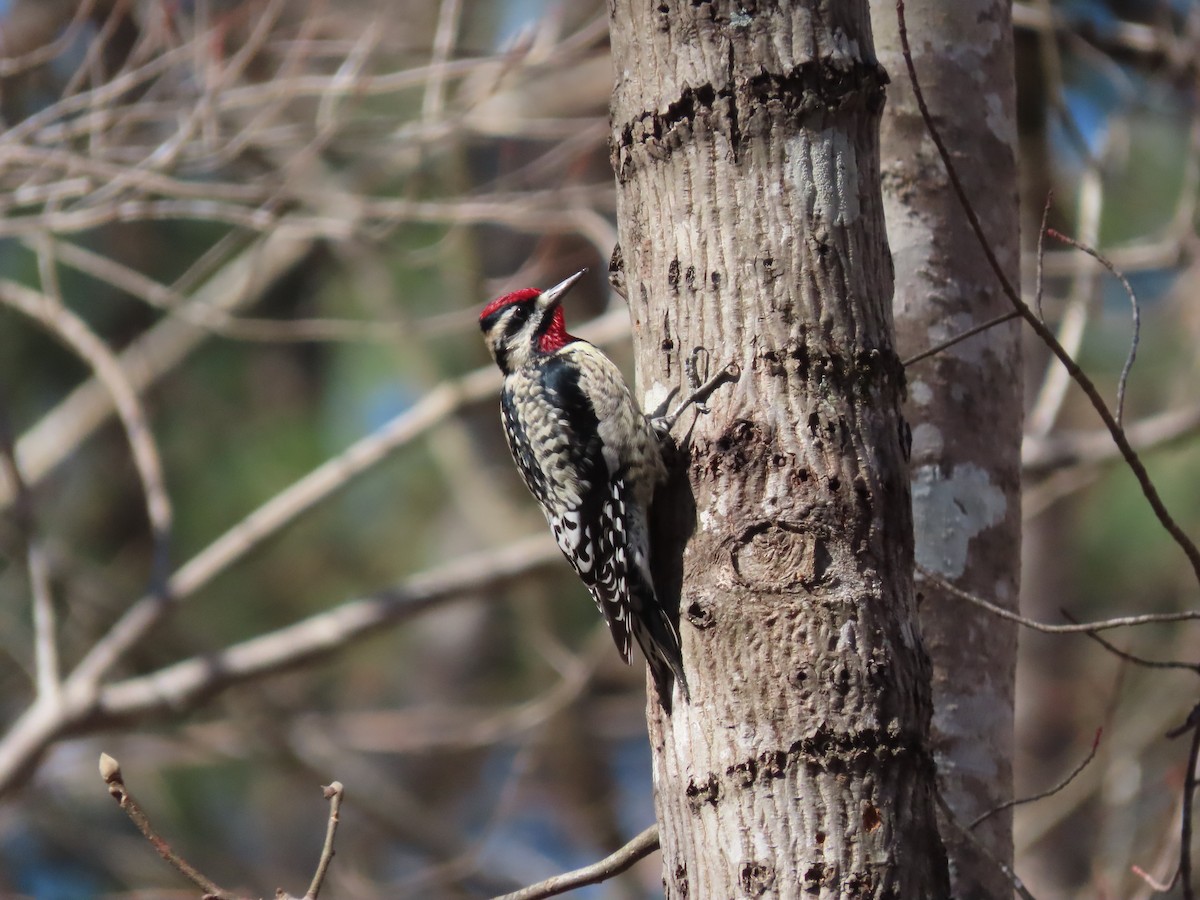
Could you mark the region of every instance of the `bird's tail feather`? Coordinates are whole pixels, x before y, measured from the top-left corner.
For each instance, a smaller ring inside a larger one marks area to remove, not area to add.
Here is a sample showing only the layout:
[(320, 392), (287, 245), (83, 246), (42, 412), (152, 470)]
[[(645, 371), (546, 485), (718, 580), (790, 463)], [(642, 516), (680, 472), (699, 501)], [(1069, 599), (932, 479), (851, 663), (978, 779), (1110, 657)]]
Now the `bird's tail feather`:
[(672, 708), (673, 684), (677, 683), (685, 700), (690, 702), (690, 695), (682, 661), (680, 636), (677, 627), (660, 604), (652, 589), (646, 590), (644, 585), (638, 585), (642, 590), (636, 594), (642, 601), (632, 617), (633, 635), (647, 660), (659, 699), (664, 709), (669, 713)]

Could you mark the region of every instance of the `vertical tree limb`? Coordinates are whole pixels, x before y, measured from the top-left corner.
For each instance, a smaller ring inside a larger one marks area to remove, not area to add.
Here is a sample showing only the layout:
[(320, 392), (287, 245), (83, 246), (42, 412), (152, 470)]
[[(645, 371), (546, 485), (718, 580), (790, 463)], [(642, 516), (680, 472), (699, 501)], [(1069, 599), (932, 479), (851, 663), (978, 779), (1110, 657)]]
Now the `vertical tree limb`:
[(651, 699), (650, 730), (668, 897), (947, 897), (946, 863), (934, 816), (932, 760), (925, 745), (930, 713), (928, 664), (916, 634), (912, 579), (911, 505), (899, 407), (904, 377), (891, 334), (891, 282), (879, 187), (877, 128), (885, 78), (874, 57), (866, 4), (795, 4), (747, 9), (734, 2), (645, 5), (619, 0), (610, 7), (615, 72), (612, 150), (617, 179), (620, 252), (613, 260), (629, 296), (647, 409), (686, 383), (685, 364), (699, 347), (715, 362), (735, 361), (743, 372), (736, 386), (716, 392), (690, 433), (689, 455), (659, 506), (658, 586), (680, 598), (684, 656), (693, 696), (667, 716)]
[[(995, 599), (1009, 611), (1017, 610), (1020, 570), (1020, 455), (1022, 420), (1020, 329), (1016, 322), (997, 326), (909, 367), (906, 416), (912, 429), (912, 476), (917, 564), (951, 585)], [(894, 305), (898, 347), (902, 356), (1012, 311), (973, 234), (964, 225), (962, 209), (925, 128), (906, 72), (894, 0), (876, 0), (871, 7), (881, 62), (893, 77), (881, 127), (884, 199), (896, 278)], [(963, 165), (964, 188), (974, 197), (985, 198), (983, 227), (1012, 284), (1019, 281), (1015, 87), (1009, 2), (908, 0), (906, 6), (913, 58), (950, 143), (969, 165)], [(921, 626), (933, 663), (933, 740), (943, 795), (959, 821), (971, 821), (1011, 799), (1017, 629), (978, 609), (968, 609), (937, 580), (922, 586)], [(958, 831), (946, 834), (956, 897), (1009, 896), (1010, 881), (996, 862), (1012, 867), (1011, 812), (992, 815), (974, 831), (986, 854)]]

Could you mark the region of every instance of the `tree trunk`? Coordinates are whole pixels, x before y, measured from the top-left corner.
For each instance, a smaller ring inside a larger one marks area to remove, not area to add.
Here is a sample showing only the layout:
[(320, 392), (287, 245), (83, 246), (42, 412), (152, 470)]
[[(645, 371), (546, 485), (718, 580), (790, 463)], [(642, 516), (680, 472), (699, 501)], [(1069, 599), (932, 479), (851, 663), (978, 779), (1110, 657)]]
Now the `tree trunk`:
[[(874, 58), (866, 2), (770, 4), (611, 1), (615, 85), (612, 120), (620, 241), (612, 275), (629, 296), (638, 364), (650, 408), (687, 379), (689, 363), (741, 366), (739, 381), (718, 391), (689, 433), (673, 489), (656, 504), (674, 522), (658, 523), (657, 554), (663, 594), (680, 597), (684, 658), (692, 695), (668, 714), (650, 699), (650, 730), (667, 893), (672, 898), (936, 898), (948, 896), (946, 864), (933, 809), (934, 764), (928, 748), (929, 666), (919, 641), (913, 595), (911, 505), (901, 404), (905, 373), (893, 348), (890, 268), (881, 204), (877, 131), (886, 78)], [(662, 550), (675, 537), (680, 553)]]
[[(1022, 423), (1021, 361), (1018, 323), (1005, 323), (909, 367), (908, 415), (913, 431), (912, 465), (917, 563), (961, 587), (1016, 609), (1020, 572), (1020, 454)], [(880, 59), (893, 77), (882, 125), (884, 199), (896, 276), (895, 310), (898, 348), (904, 358), (1011, 310), (972, 232), (917, 107), (900, 49), (894, 0), (874, 0), (873, 13)], [(917, 73), (942, 135), (960, 163), (958, 172), (1011, 283), (1019, 284), (1015, 87), (1010, 3), (996, 0), (906, 0), (906, 19)], [(922, 585), (921, 625), (933, 663), (933, 741), (943, 793), (960, 822), (968, 823), (1011, 798), (1016, 626), (966, 605), (936, 585)], [(1005, 874), (956, 829), (945, 830), (956, 899), (1007, 897), (1012, 889)], [(1008, 811), (991, 816), (973, 832), (995, 859), (1012, 864), (1012, 818)]]

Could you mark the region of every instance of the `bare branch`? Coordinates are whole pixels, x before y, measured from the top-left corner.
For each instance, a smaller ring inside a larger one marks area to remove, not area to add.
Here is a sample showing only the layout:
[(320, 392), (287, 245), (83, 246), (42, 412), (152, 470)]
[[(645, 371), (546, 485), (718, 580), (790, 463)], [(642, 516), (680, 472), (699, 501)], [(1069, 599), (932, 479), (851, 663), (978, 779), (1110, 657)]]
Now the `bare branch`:
[(441, 118), (444, 112), (446, 79), (443, 70), (453, 51), (461, 15), (461, 0), (442, 0), (433, 42), (431, 64), (434, 68), (427, 82), (422, 104), (422, 119), (427, 122), (435, 121)]
[[(1061, 316), (1056, 337), (1067, 355), (1074, 357), (1082, 345), (1091, 308), (1095, 300), (1099, 283), (1098, 270), (1089, 260), (1077, 257), (1065, 310)], [(1056, 365), (1050, 360), (1028, 417), (1027, 432), (1043, 436), (1051, 431), (1061, 411), (1072, 377), (1069, 370)], [(1100, 163), (1096, 162), (1085, 167), (1080, 185), (1076, 214), (1082, 239), (1089, 244), (1097, 244), (1104, 197), (1104, 188)], [(1041, 293), (1039, 284), (1038, 321), (1050, 334), (1050, 326), (1046, 324), (1041, 309)], [(1039, 233), (1039, 253), (1044, 255), (1044, 234)]]
[(366, 598), (349, 602), (286, 627), (198, 657), (183, 661), (146, 675), (128, 678), (102, 688), (91, 716), (100, 724), (176, 711), (238, 684), (323, 658), (387, 626), (406, 620), (435, 606), (460, 599), (472, 592), (515, 578), (559, 559), (557, 547), (547, 536), (539, 534), (513, 544), (461, 558), (448, 565), (411, 577), (396, 587)]
[(1179, 877), (1179, 871), (1177, 867), (1174, 873), (1169, 880), (1163, 881), (1156, 878), (1148, 872), (1137, 865), (1133, 865), (1131, 868), (1132, 873), (1142, 880), (1145, 884), (1155, 892), (1162, 893), (1172, 890)]
[[(1200, 675), (1200, 663), (1193, 663), (1171, 660), (1153, 660), (1142, 657), (1119, 648), (1092, 630), (1085, 633), (1087, 637), (1098, 644), (1111, 654), (1122, 660), (1145, 668), (1158, 669), (1187, 670)], [(1064, 610), (1060, 610), (1066, 619), (1072, 622), (1077, 621), (1071, 614)]]
[[(1114, 444), (1107, 429), (1081, 432), (1061, 432), (1039, 438), (1026, 434), (1022, 447), (1022, 468), (1028, 473), (1042, 475), (1064, 467), (1105, 463), (1121, 459), (1120, 450)], [(1200, 432), (1200, 404), (1162, 412), (1131, 423), (1125, 429), (1130, 443), (1139, 450), (1154, 449)]]
[(1024, 900), (1036, 900), (1013, 869), (1005, 862), (997, 858), (987, 845), (969, 828), (965, 826), (960, 822), (939, 789), (934, 797), (945, 821), (952, 825), (980, 854), (1000, 870), (1011, 885), (1014, 892)]
[(330, 808), (326, 836), (319, 862), (312, 881), (308, 890), (305, 895), (305, 900), (317, 900), (334, 854), (334, 840), (339, 820), (339, 814), (344, 792), (344, 787), (340, 782), (335, 781), (323, 789), (324, 796), (330, 801)]
[(616, 852), (596, 863), (571, 872), (560, 874), (520, 890), (494, 898), (494, 900), (538, 900), (559, 895), (578, 888), (603, 882), (625, 871), (637, 862), (659, 848), (660, 844), (657, 825), (652, 825)]
[(902, 361), (902, 366), (907, 367), (915, 363), (938, 354), (974, 336), (999, 325), (1017, 318), (1019, 314), (1014, 311), (997, 316), (922, 351)]
[(1195, 900), (1195, 890), (1192, 878), (1192, 864), (1191, 853), (1194, 800), (1197, 784), (1197, 766), (1200, 761), (1200, 714), (1200, 707), (1196, 707), (1190, 719), (1196, 719), (1189, 723), (1192, 734), (1192, 741), (1187, 755), (1182, 804), (1179, 875), (1185, 900)]
[(79, 666), (65, 681), (61, 704), (35, 703), (15, 721), (0, 741), (0, 796), (12, 788), (18, 777), (32, 766), (51, 743), (66, 732), (81, 734), (131, 719), (171, 713), (235, 685), (325, 657), (374, 632), (471, 592), (520, 576), (560, 558), (558, 548), (548, 536), (540, 534), (514, 544), (459, 559), (453, 563), (412, 576), (397, 587), (365, 599), (353, 601), (285, 628), (227, 647), (217, 653), (180, 662), (144, 676), (138, 676), (100, 687), (92, 673)]
[(1095, 758), (1100, 744), (1102, 729), (1097, 729), (1089, 753), (1076, 767), (1054, 786), (1046, 790), (1030, 796), (1012, 799), (989, 810), (979, 816), (968, 825), (968, 829), (974, 829), (988, 818), (1004, 810), (1038, 801), (1052, 796), (1060, 792), (1073, 782)]
[(1149, 624), (1200, 620), (1200, 611), (1190, 610), (1168, 613), (1154, 613), (1111, 618), (1093, 622), (1056, 625), (1045, 623), (1022, 616), (963, 589), (928, 569), (917, 565), (916, 571), (919, 576), (935, 584), (947, 592), (1000, 617), (1037, 631), (1052, 634), (1091, 634), (1104, 630)]
[(1043, 7), (1029, 2), (1015, 2), (1012, 7), (1013, 26), (1017, 28), (1061, 34), (1075, 32), (1112, 48), (1146, 55), (1152, 58), (1173, 58), (1186, 51), (1186, 46), (1165, 30), (1141, 23), (1118, 18), (1105, 20), (1102, 33), (1097, 32), (1093, 22), (1086, 16), (1069, 19), (1057, 13), (1055, 6)]
[(1048, 229), (1048, 235), (1081, 251), (1101, 263), (1122, 285), (1131, 303), (1132, 333), (1128, 354), (1118, 381), (1115, 418), (1118, 424), (1123, 424), (1123, 414), (1125, 393), (1128, 377), (1135, 361), (1140, 337), (1140, 305), (1136, 294), (1127, 278), (1110, 260), (1093, 248), (1053, 229)]
[(205, 892), (205, 896), (220, 900), (239, 900), (238, 895), (223, 889), (201, 873), (174, 850), (166, 840), (156, 833), (147, 816), (126, 787), (117, 760), (102, 752), (99, 763), (101, 776), (110, 794), (160, 856), (186, 878)]

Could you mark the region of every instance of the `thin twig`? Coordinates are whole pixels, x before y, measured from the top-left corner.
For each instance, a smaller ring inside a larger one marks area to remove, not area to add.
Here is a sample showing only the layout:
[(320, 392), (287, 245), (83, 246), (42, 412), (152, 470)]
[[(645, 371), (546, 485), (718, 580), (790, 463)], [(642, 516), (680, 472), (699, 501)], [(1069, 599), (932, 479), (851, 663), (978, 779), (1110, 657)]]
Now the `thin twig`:
[[(1122, 650), (1092, 631), (1087, 631), (1086, 636), (1094, 641), (1118, 658), (1145, 668), (1151, 668), (1192, 671), (1193, 673), (1200, 674), (1200, 664), (1169, 660), (1165, 661), (1152, 660), (1141, 657), (1127, 651)], [(1065, 610), (1060, 610), (1063, 616), (1072, 622), (1077, 622), (1077, 619)]]
[(1064, 778), (1056, 785), (1045, 791), (1032, 795), (1020, 798), (1013, 798), (988, 810), (976, 818), (969, 824), (968, 829), (973, 829), (990, 817), (1002, 811), (1048, 798), (1062, 791), (1080, 775), (1094, 759), (1098, 751), (1102, 734), (1102, 729), (1096, 729), (1093, 743), (1086, 757)]
[(931, 582), (951, 594), (1000, 617), (1037, 631), (1050, 634), (1086, 634), (1123, 627), (1200, 620), (1200, 611), (1190, 610), (1168, 613), (1154, 613), (1110, 618), (1086, 623), (1064, 624), (1050, 624), (1027, 618), (989, 601), (956, 585), (924, 567), (916, 566), (915, 570), (919, 576)]
[(654, 420), (654, 424), (662, 430), (669, 431), (674, 425), (683, 412), (693, 405), (699, 407), (721, 386), (726, 383), (735, 382), (740, 378), (741, 370), (740, 366), (736, 363), (731, 362), (725, 366), (714, 376), (706, 382), (698, 386), (669, 413)]
[(936, 126), (919, 83), (909, 43), (904, 13), (904, 0), (897, 0), (898, 32), (908, 73), (923, 120), (947, 171), (947, 175), (988, 262), (1010, 302), (1039, 338), (1059, 359), (1084, 393), (1110, 433), (1160, 523), (1188, 558), (1196, 580), (1200, 584), (1200, 549), (1185, 533), (1167, 509), (1137, 452), (1131, 446), (1122, 428), (1116, 421), (1093, 382), (1065, 350), (1054, 335), (1022, 299), (1009, 280), (991, 245), (958, 175), (949, 151)]
[[(1077, 257), (1065, 308), (1057, 326), (1056, 338), (1070, 356), (1075, 357), (1082, 345), (1099, 282), (1094, 266)], [(1052, 430), (1060, 414), (1072, 381), (1070, 372), (1050, 361), (1028, 415), (1027, 432), (1042, 436)], [(1100, 168), (1090, 166), (1084, 169), (1077, 199), (1077, 217), (1080, 234), (1087, 243), (1097, 244), (1104, 197)], [(1039, 310), (1038, 321), (1050, 330)]]
[(1129, 350), (1118, 383), (1115, 418), (1118, 425), (1123, 425), (1123, 414), (1125, 394), (1128, 377), (1135, 361), (1140, 338), (1140, 304), (1132, 286), (1125, 275), (1106, 257), (1094, 249), (1054, 229), (1048, 229), (1046, 234), (1083, 252), (1099, 262), (1108, 269), (1111, 274), (1120, 281), (1131, 303), (1132, 333)]
[(1179, 875), (1182, 885), (1184, 900), (1195, 900), (1194, 886), (1192, 882), (1192, 865), (1191, 852), (1193, 821), (1193, 806), (1197, 783), (1196, 769), (1200, 755), (1200, 715), (1195, 714), (1200, 711), (1199, 705), (1189, 718), (1197, 721), (1191, 722), (1192, 740), (1187, 758), (1182, 802), (1180, 860), (1179, 865)]
[(1179, 877), (1180, 872), (1177, 867), (1170, 879), (1166, 881), (1161, 881), (1139, 866), (1137, 865), (1131, 865), (1131, 872), (1140, 879), (1155, 892), (1162, 893), (1172, 890)]
[(937, 354), (957, 344), (994, 327), (1019, 317), (1019, 312), (1011, 311), (995, 317), (989, 320), (928, 348), (901, 362), (905, 368), (915, 363)]
[(99, 763), (100, 773), (109, 793), (162, 858), (189, 880), (204, 891), (206, 896), (219, 900), (240, 900), (237, 895), (220, 887), (197, 870), (174, 850), (167, 841), (155, 832), (147, 816), (126, 788), (118, 761), (106, 753), (101, 753)]
[(492, 900), (538, 900), (559, 895), (573, 889), (603, 882), (625, 871), (637, 862), (660, 848), (658, 826), (653, 824), (616, 852), (594, 864), (569, 872), (557, 875), (517, 891), (497, 897)]
[(1044, 245), (1048, 219), (1053, 200), (1053, 193), (1048, 191), (1043, 210), (1038, 235), (1036, 254), (1035, 307), (1038, 316), (1041, 321), (1045, 321), (1043, 306), (1044, 288), (1045, 249)]
[(330, 808), (325, 841), (317, 868), (309, 888), (305, 895), (305, 900), (317, 900), (319, 894), (334, 855), (334, 840), (339, 820), (340, 808), (344, 793), (344, 787), (340, 781), (334, 781), (323, 789), (324, 796), (330, 801)]
[(934, 790), (934, 798), (945, 819), (987, 860), (1000, 871), (1009, 882), (1016, 894), (1025, 900), (1036, 900), (1010, 865), (997, 857), (980, 837), (961, 823), (939, 790)]

